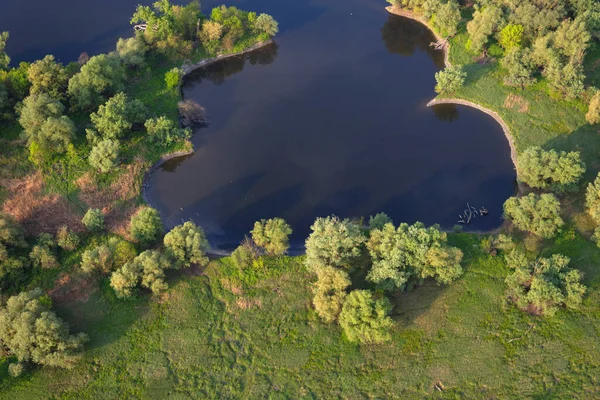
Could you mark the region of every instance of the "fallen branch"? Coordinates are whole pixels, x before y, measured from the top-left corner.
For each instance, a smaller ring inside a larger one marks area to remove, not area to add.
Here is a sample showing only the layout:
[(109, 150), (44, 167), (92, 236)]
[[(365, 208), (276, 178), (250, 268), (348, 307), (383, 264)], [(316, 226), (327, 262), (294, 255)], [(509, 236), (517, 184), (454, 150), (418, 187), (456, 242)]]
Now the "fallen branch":
[(506, 342), (509, 343), (510, 343), (514, 341), (523, 339), (535, 326), (535, 324), (530, 324), (529, 329), (520, 337), (511, 339)]

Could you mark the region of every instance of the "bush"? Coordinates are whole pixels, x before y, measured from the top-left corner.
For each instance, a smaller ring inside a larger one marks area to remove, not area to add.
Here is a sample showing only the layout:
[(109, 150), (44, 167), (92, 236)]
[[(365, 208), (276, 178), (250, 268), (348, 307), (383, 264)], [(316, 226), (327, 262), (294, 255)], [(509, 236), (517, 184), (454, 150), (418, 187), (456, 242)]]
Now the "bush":
[(520, 47), (523, 40), (523, 36), (524, 30), (522, 25), (511, 24), (507, 24), (499, 33), (499, 43), (505, 50), (509, 50), (516, 47)]
[(178, 68), (174, 68), (165, 73), (165, 82), (167, 86), (167, 89), (172, 90), (170, 89), (176, 88), (180, 86), (182, 82), (183, 74), (182, 70)]
[(80, 241), (79, 237), (76, 233), (71, 230), (66, 226), (62, 226), (57, 232), (56, 237), (58, 246), (67, 251), (72, 251), (76, 250), (79, 245)]
[(30, 93), (33, 95), (41, 93), (45, 93), (55, 99), (59, 100), (64, 99), (69, 77), (64, 67), (60, 64), (56, 62), (54, 56), (48, 55), (42, 59), (32, 63), (28, 70), (28, 78), (31, 83)]
[(188, 267), (192, 264), (196, 264), (201, 267), (207, 266), (209, 260), (206, 254), (210, 248), (204, 232), (201, 227), (197, 227), (194, 222), (188, 221), (176, 227), (166, 234), (163, 241), (166, 253), (174, 262), (176, 268)]
[(517, 167), (519, 179), (534, 188), (547, 189), (551, 189), (560, 192), (575, 189), (577, 184), (585, 171), (585, 164), (581, 161), (580, 152), (573, 152), (567, 153), (563, 151), (559, 153), (554, 150), (546, 151), (539, 147), (531, 147), (524, 151), (519, 158)]
[(586, 121), (590, 124), (600, 124), (600, 91), (597, 91), (592, 98), (590, 102), (588, 107), (588, 111), (586, 115)]
[(585, 203), (587, 212), (592, 218), (596, 224), (600, 225), (600, 174), (598, 174), (594, 181), (588, 185), (586, 192), (586, 201)]
[(6, 246), (17, 247), (25, 247), (27, 244), (24, 238), (24, 230), (12, 216), (0, 212), (0, 243)]
[(537, 315), (552, 315), (558, 307), (563, 306), (570, 308), (576, 308), (582, 301), (586, 288), (580, 283), (581, 275), (579, 271), (568, 268), (569, 258), (559, 254), (555, 254), (550, 258), (541, 258), (535, 261), (516, 268), (515, 272), (506, 278), (508, 298), (522, 310)]
[(142, 207), (137, 213), (132, 216), (130, 223), (130, 230), (131, 236), (143, 246), (148, 246), (157, 242), (163, 233), (163, 226), (158, 211), (149, 207)]
[(68, 325), (51, 310), (51, 300), (38, 288), (9, 298), (5, 307), (0, 309), (0, 340), (10, 356), (16, 357), (19, 363), (31, 362), (42, 365), (54, 367), (71, 368), (80, 357), (80, 352), (87, 339), (85, 334), (70, 335)]
[(191, 135), (191, 131), (188, 129), (182, 129), (176, 126), (176, 124), (171, 120), (163, 116), (156, 119), (153, 118), (146, 121), (145, 126), (148, 133), (148, 138), (150, 142), (159, 144), (165, 146), (177, 141), (190, 139)]
[(313, 304), (318, 315), (325, 322), (330, 323), (336, 321), (340, 313), (346, 297), (346, 288), (350, 286), (351, 282), (346, 272), (335, 268), (326, 266), (318, 268), (316, 271), (318, 279), (313, 288), (314, 295)]
[(259, 249), (249, 237), (245, 237), (239, 246), (232, 252), (231, 257), (232, 260), (237, 267), (241, 269), (245, 269), (251, 266), (256, 259), (261, 256), (261, 249)]
[(154, 294), (158, 294), (169, 288), (165, 280), (164, 270), (168, 268), (170, 264), (168, 258), (156, 250), (147, 250), (131, 261), (126, 263), (123, 267), (113, 273), (111, 277), (111, 285), (119, 298), (129, 297), (133, 294), (133, 290), (139, 285), (150, 289)]
[(56, 249), (56, 243), (52, 235), (45, 233), (40, 234), (36, 243), (29, 255), (34, 267), (46, 269), (55, 268), (59, 266), (55, 253)]
[(354, 260), (361, 254), (361, 246), (365, 240), (360, 228), (357, 224), (347, 219), (341, 220), (335, 216), (323, 218), (317, 218), (311, 228), (312, 231), (306, 241), (306, 263), (309, 268), (315, 270), (319, 267), (330, 266), (347, 269), (350, 269)]
[(390, 223), (394, 223), (393, 222), (390, 217), (386, 214), (382, 212), (383, 213), (379, 213), (374, 216), (370, 216), (369, 222), (369, 226), (371, 230), (375, 229), (379, 229), (383, 228), (386, 224)]
[(20, 114), (19, 123), (23, 128), (25, 134), (29, 141), (31, 141), (38, 136), (42, 126), (45, 121), (50, 118), (60, 118), (62, 115), (65, 107), (57, 100), (44, 93), (31, 95), (24, 99), (22, 107), (20, 109)]
[(145, 64), (145, 56), (147, 49), (146, 45), (141, 37), (136, 37), (129, 38), (127, 39), (119, 38), (117, 43), (116, 50), (121, 60), (125, 66), (135, 69), (143, 67)]
[(258, 32), (264, 33), (270, 37), (275, 36), (278, 32), (278, 24), (271, 15), (263, 13), (258, 16), (254, 22), (254, 29)]
[(438, 225), (427, 228), (421, 223), (417, 223), (411, 226), (403, 222), (397, 229), (391, 224), (387, 224), (381, 229), (372, 230), (370, 238), (367, 245), (373, 261), (373, 265), (366, 279), (375, 283), (385, 290), (403, 289), (410, 279), (415, 278), (421, 281), (430, 277), (435, 278), (438, 283), (448, 284), (460, 277), (463, 271), (460, 264), (463, 256), (462, 252), (458, 249), (447, 245), (447, 234), (439, 230)]
[(251, 232), (254, 243), (263, 248), (271, 256), (281, 255), (285, 254), (289, 247), (289, 236), (292, 232), (291, 228), (282, 218), (276, 218), (272, 219), (266, 220), (265, 219), (255, 222), (253, 230)]
[(82, 220), (82, 224), (90, 231), (97, 232), (104, 229), (104, 215), (101, 210), (97, 209), (88, 209)]
[(65, 153), (75, 136), (76, 130), (74, 123), (66, 116), (62, 116), (58, 118), (51, 117), (45, 120), (37, 132), (29, 137), (30, 143), (35, 143), (39, 146), (38, 149), (44, 154)]
[(107, 139), (118, 139), (122, 137), (135, 126), (141, 126), (146, 119), (148, 112), (144, 104), (138, 100), (129, 100), (125, 93), (119, 93), (112, 97), (99, 107), (97, 112), (90, 114), (90, 118), (99, 134), (98, 137), (91, 137), (92, 141), (97, 141), (102, 138)]
[(393, 324), (392, 320), (387, 316), (391, 308), (389, 301), (385, 298), (375, 298), (371, 292), (366, 290), (355, 290), (347, 296), (339, 316), (339, 322), (348, 340), (368, 344), (372, 344), (385, 342), (391, 339), (389, 331)]
[(94, 272), (108, 273), (116, 269), (121, 267), (126, 263), (133, 260), (137, 254), (134, 246), (130, 243), (118, 237), (111, 237), (105, 244), (101, 244), (91, 249), (85, 250), (82, 254), (81, 266), (82, 270), (89, 273)]
[(11, 376), (15, 378), (20, 376), (24, 373), (25, 369), (23, 363), (10, 363), (8, 367), (8, 371)]
[(106, 173), (113, 169), (117, 165), (117, 161), (119, 154), (120, 143), (116, 140), (106, 139), (97, 143), (92, 149), (88, 159), (90, 166), (102, 173)]
[(545, 238), (549, 238), (553, 237), (564, 222), (560, 216), (560, 202), (553, 194), (544, 194), (540, 195), (531, 193), (528, 195), (520, 198), (512, 197), (507, 200), (504, 205), (504, 214), (505, 218), (511, 220), (516, 227), (522, 230), (530, 232)]
[(440, 71), (435, 74), (435, 77), (437, 84), (434, 90), (438, 93), (453, 93), (457, 91), (463, 87), (466, 77), (466, 73), (464, 71), (462, 66), (450, 66), (441, 71)]
[(514, 47), (507, 52), (500, 62), (501, 66), (507, 71), (507, 75), (505, 79), (505, 84), (513, 86), (524, 87), (532, 84), (536, 81), (533, 75), (535, 71), (535, 66), (531, 58), (531, 52), (527, 49), (521, 49), (518, 47)]

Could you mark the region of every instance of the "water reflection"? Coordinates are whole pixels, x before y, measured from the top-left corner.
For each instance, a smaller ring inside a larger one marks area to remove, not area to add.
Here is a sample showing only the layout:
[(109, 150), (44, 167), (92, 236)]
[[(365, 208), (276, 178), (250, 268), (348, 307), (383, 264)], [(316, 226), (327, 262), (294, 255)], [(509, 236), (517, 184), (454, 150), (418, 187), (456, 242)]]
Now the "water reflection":
[(453, 104), (439, 104), (431, 107), (437, 119), (441, 121), (449, 122), (453, 122), (459, 118), (459, 111), (457, 105)]

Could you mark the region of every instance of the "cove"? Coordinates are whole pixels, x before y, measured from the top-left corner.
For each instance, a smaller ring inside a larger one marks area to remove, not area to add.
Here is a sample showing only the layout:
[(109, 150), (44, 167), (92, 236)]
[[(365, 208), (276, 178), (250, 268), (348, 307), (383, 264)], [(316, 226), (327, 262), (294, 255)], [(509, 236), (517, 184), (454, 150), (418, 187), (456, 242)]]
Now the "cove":
[(225, 60), (189, 76), (182, 95), (205, 106), (212, 122), (208, 127), (197, 129), (193, 138), (196, 154), (167, 162), (149, 178), (148, 198), (161, 213), (167, 229), (190, 218), (205, 229), (212, 244), (231, 249), (252, 229), (255, 220), (282, 216), (293, 228), (292, 245), (301, 246), (315, 217), (335, 214), (341, 217), (364, 217), (384, 211), (397, 223), (421, 221), (451, 229), (468, 203), (489, 209), (489, 216), (476, 218), (468, 230), (489, 230), (500, 226), (503, 202), (514, 193), (515, 174), (508, 143), (500, 127), (491, 117), (473, 109), (458, 105), (425, 106), (434, 96), (435, 72), (443, 68), (443, 54), (428, 47), (434, 36), (423, 24), (401, 17), (388, 15), (380, 3), (362, 0), (347, 2), (336, 0), (316, 2), (285, 1), (289, 15), (301, 15), (303, 19), (286, 30), (286, 21), (262, 4), (282, 25), (282, 32), (276, 39), (277, 44), (241, 57)]

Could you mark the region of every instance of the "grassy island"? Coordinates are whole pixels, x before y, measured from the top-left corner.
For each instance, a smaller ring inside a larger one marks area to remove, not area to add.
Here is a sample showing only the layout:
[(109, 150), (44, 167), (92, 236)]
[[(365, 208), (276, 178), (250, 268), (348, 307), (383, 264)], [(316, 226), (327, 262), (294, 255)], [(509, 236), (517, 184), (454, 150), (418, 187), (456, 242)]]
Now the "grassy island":
[(161, 0), (151, 7), (139, 6), (131, 20), (136, 36), (118, 41), (114, 52), (91, 57), (84, 53), (77, 62), (64, 66), (51, 57), (13, 67), (4, 49), (9, 33), (0, 35), (0, 398), (399, 398), (597, 398), (600, 388), (600, 187), (599, 165), (600, 83), (600, 6), (594, 0), (479, 1), (465, 5), (454, 0), (395, 0), (387, 11), (422, 21), (436, 33), (438, 47), (447, 49), (446, 69), (436, 74), (438, 102), (468, 102), (496, 113), (510, 139), (521, 190), (504, 204), (505, 225), (495, 234), (448, 233), (435, 226), (394, 222), (385, 214), (346, 219), (330, 216), (315, 220), (303, 256), (287, 256), (292, 228), (281, 218), (258, 221), (232, 255), (214, 260), (203, 228), (189, 221), (165, 232), (158, 212), (144, 203), (141, 190), (147, 170), (171, 155), (192, 152), (191, 126), (206, 123), (203, 105), (181, 99), (180, 86), (186, 74), (213, 61), (270, 44), (279, 27), (271, 16), (222, 6), (203, 16), (197, 1), (180, 7)]

